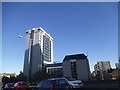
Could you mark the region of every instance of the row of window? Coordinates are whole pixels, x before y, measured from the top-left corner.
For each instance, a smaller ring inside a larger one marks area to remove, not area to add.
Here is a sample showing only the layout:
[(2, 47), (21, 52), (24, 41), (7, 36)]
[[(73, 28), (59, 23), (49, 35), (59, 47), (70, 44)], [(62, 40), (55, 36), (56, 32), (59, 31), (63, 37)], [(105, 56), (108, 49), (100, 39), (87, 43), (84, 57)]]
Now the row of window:
[(43, 38), (43, 47), (44, 59), (46, 61), (50, 61), (51, 59), (51, 44), (50, 46), (51, 43), (49, 37), (48, 37), (44, 35)]
[(72, 78), (73, 78), (77, 79), (77, 75), (76, 66), (76, 62), (74, 61), (75, 62), (71, 62), (71, 70)]
[(55, 68), (51, 69), (48, 69), (48, 73), (52, 74), (55, 73), (61, 73), (62, 69), (63, 68)]

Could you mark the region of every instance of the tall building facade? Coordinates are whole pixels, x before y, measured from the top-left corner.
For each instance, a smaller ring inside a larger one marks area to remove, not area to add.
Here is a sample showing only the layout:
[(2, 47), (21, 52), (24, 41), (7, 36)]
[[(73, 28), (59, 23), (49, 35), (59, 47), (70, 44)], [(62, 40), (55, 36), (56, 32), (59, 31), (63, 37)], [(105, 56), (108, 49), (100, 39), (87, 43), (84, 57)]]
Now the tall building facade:
[(84, 81), (88, 81), (90, 78), (90, 72), (89, 63), (87, 58), (88, 57), (83, 54), (77, 54), (75, 55), (71, 55), (65, 56), (65, 57), (62, 64), (63, 66), (63, 76), (66, 77), (70, 77)]
[(108, 69), (109, 71), (111, 68), (110, 61), (98, 61), (97, 64), (95, 64), (94, 68), (96, 76), (99, 76), (99, 80), (100, 79), (104, 80), (105, 75)]
[(25, 53), (24, 64), (24, 68), (23, 73), (27, 76), (35, 74), (36, 72), (42, 70), (44, 65), (47, 64), (52, 64), (53, 62), (53, 38), (44, 30), (40, 27), (38, 28), (34, 28), (31, 30), (27, 30), (26, 33), (26, 48)]

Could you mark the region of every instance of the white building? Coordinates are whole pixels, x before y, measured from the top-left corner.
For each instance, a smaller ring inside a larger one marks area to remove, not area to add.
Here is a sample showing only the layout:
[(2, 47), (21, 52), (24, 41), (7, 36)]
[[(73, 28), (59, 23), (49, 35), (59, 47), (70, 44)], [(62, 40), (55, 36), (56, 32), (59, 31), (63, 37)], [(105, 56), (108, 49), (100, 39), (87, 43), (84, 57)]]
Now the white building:
[(95, 68), (95, 72), (98, 71), (106, 71), (110, 69), (111, 69), (110, 61), (98, 61), (96, 65), (95, 63), (94, 70)]
[(38, 71), (42, 70), (44, 64), (52, 64), (53, 62), (53, 38), (45, 31), (40, 27), (38, 28), (34, 28), (31, 30), (27, 30), (26, 33), (26, 44), (25, 57), (24, 64), (24, 68), (23, 72), (26, 76), (35, 74)]
[(87, 58), (88, 57), (83, 54), (75, 54), (77, 55), (73, 55), (65, 56), (65, 57), (62, 64), (63, 66), (63, 76), (66, 77), (70, 77), (81, 80), (86, 81), (90, 79), (90, 72), (89, 63)]
[(111, 68), (110, 61), (98, 61), (97, 64), (95, 64), (94, 68), (96, 75), (99, 75), (99, 79), (100, 77), (103, 81), (104, 79), (104, 73), (108, 71), (106, 70), (110, 70)]

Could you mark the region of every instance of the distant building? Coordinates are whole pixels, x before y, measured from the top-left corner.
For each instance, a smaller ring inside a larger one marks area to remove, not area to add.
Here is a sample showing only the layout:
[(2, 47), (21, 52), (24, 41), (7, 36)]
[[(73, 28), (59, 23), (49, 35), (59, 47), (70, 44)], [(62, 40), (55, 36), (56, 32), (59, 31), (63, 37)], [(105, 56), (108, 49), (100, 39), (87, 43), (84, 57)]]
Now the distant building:
[(86, 81), (90, 79), (90, 72), (89, 63), (87, 58), (88, 57), (83, 54), (77, 54), (75, 55), (71, 55), (65, 56), (65, 57), (62, 64), (63, 66), (63, 76), (66, 77), (70, 77), (81, 80)]
[(104, 80), (104, 75), (106, 75), (107, 70), (110, 70), (111, 68), (110, 61), (98, 61), (96, 65), (95, 63), (94, 69), (97, 77), (100, 79)]
[(47, 64), (52, 64), (53, 62), (53, 38), (44, 30), (40, 27), (41, 28), (34, 28), (30, 30), (27, 30), (26, 33), (26, 48), (25, 53), (24, 68), (23, 73), (27, 76), (29, 76), (35, 74), (37, 71), (41, 71), (42, 70), (44, 65)]
[(119, 68), (120, 70), (120, 63), (115, 63), (116, 69)]
[(62, 64), (63, 63), (55, 63), (53, 64), (47, 64), (46, 67), (46, 73), (49, 73), (51, 76), (56, 77), (62, 77), (63, 76), (62, 67), (63, 69)]
[(8, 77), (10, 78), (11, 77), (16, 77), (16, 73), (2, 73), (1, 72), (0, 77), (5, 77), (3, 76)]
[(95, 71), (99, 71), (99, 70), (103, 71), (107, 71), (107, 70), (111, 69), (110, 61), (98, 61), (97, 64), (96, 63), (94, 67)]
[(118, 62), (119, 63), (115, 63), (116, 69), (120, 69), (120, 56)]
[(91, 80), (96, 80), (96, 75), (94, 70), (91, 74)]
[(112, 71), (112, 79), (118, 79), (119, 78), (120, 80), (120, 69), (116, 69)]

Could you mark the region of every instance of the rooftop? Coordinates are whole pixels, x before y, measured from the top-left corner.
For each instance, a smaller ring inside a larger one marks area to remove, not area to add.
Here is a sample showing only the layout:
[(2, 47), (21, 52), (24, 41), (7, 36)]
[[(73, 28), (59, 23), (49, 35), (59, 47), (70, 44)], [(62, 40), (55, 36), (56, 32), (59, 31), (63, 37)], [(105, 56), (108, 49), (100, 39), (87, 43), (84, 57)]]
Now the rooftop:
[(88, 57), (83, 54), (76, 54), (74, 55), (69, 55), (65, 56), (64, 60), (62, 61), (68, 61), (72, 59), (80, 60), (83, 59), (88, 59), (86, 58)]
[(47, 33), (43, 28), (39, 27), (37, 28), (33, 28), (29, 30), (26, 30), (26, 33), (31, 33), (32, 29), (33, 31), (37, 30), (41, 30), (43, 32), (53, 40), (53, 39), (50, 34)]
[(51, 67), (62, 66), (62, 63), (56, 63), (52, 64), (47, 64), (46, 67)]

